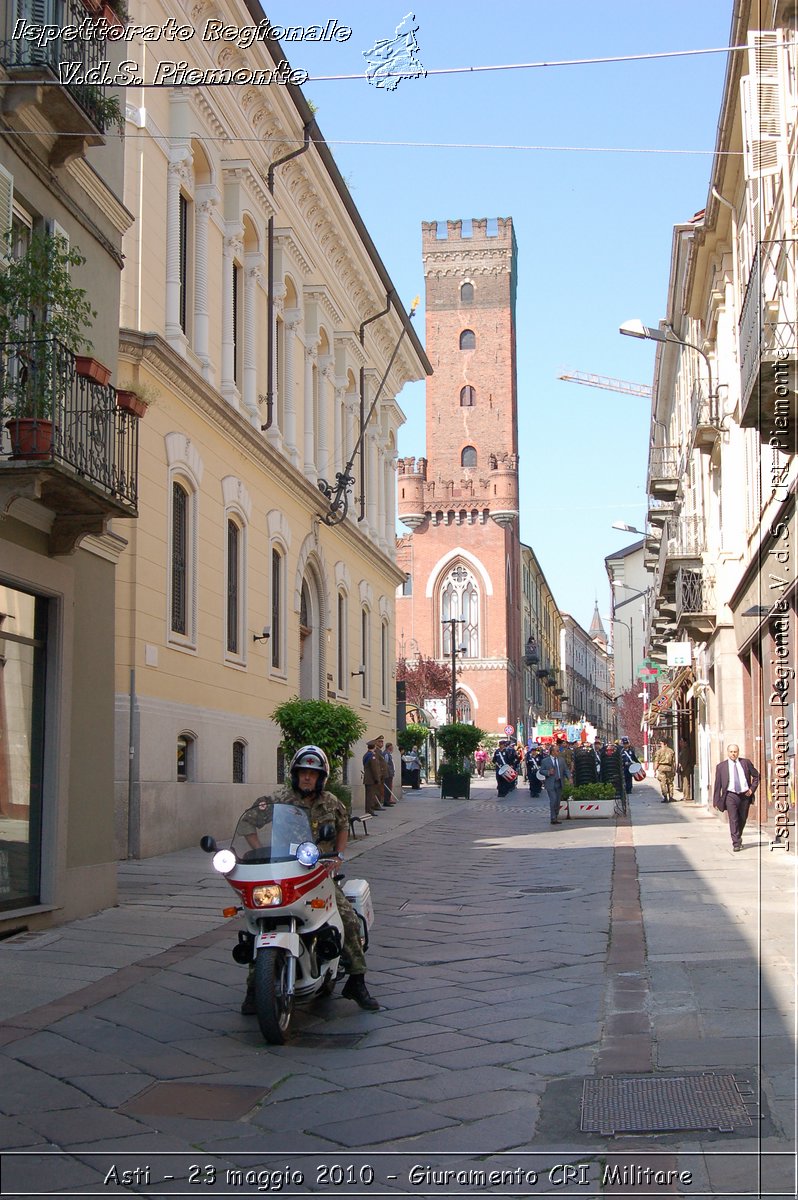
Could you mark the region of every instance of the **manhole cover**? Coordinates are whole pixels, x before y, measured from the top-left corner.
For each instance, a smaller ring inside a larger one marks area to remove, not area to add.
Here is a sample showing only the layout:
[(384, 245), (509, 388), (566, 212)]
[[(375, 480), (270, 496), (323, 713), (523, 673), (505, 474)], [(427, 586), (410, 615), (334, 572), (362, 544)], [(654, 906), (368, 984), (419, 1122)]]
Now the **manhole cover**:
[(238, 1085), (221, 1085), (164, 1082), (155, 1084), (119, 1107), (118, 1111), (127, 1114), (141, 1116), (179, 1116), (198, 1119), (215, 1120), (238, 1120), (249, 1112), (268, 1092), (268, 1088)]
[(519, 889), (520, 893), (525, 894), (541, 894), (558, 893), (573, 892), (577, 890), (575, 887), (566, 885), (557, 885), (545, 886), (542, 885), (525, 887)]
[(694, 1130), (714, 1130), (730, 1132), (737, 1126), (751, 1126), (752, 1122), (737, 1082), (732, 1074), (708, 1074), (692, 1076), (651, 1078), (645, 1077), (587, 1079), (583, 1082), (581, 1130), (606, 1135), (629, 1132), (651, 1132)]

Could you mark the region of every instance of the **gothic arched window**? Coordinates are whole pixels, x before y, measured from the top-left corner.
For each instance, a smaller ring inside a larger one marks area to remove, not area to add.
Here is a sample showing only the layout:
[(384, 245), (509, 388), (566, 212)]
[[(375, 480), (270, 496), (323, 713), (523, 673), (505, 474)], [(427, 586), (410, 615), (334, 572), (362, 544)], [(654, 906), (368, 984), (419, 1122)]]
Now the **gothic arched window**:
[(460, 407), (470, 407), (475, 405), (476, 394), (474, 386), (466, 385), (460, 390)]
[(474, 297), (474, 288), (472, 283), (468, 282), (464, 282), (461, 286), (460, 291), (460, 296), (461, 302), (468, 303), (472, 302)]
[(459, 723), (469, 724), (473, 724), (472, 712), (471, 708), (470, 701), (466, 694), (458, 690), (456, 694), (456, 712), (455, 721)]
[(477, 452), (475, 448), (471, 446), (466, 446), (461, 453), (461, 466), (469, 468), (476, 468), (477, 464)]
[(473, 350), (476, 346), (476, 338), (473, 330), (466, 329), (461, 332), (459, 342), (459, 348), (462, 350)]
[[(441, 623), (454, 619), (463, 624), (454, 625), (456, 649), (465, 646), (464, 657), (471, 658), (479, 657), (479, 593), (475, 576), (459, 561), (447, 574), (442, 581), (440, 596), (440, 607)], [(451, 636), (453, 626), (449, 624), (442, 624), (442, 657), (450, 657), (452, 650)]]

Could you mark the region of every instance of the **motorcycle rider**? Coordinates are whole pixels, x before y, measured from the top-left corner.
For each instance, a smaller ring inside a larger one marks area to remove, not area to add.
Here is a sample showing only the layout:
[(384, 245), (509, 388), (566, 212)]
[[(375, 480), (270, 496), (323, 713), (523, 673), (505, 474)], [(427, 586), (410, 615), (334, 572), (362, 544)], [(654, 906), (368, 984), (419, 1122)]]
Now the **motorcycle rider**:
[[(291, 761), (290, 772), (291, 787), (279, 798), (308, 810), (314, 840), (322, 852), (335, 850), (337, 857), (336, 869), (343, 859), (349, 832), (348, 817), (345, 806), (333, 793), (324, 790), (329, 774), (329, 764), (325, 752), (316, 745), (307, 745), (298, 750)], [(344, 997), (352, 999), (363, 1009), (377, 1012), (380, 1003), (368, 992), (364, 979), (366, 964), (361, 942), (359, 919), (338, 884), (334, 882), (336, 900), (344, 931), (343, 958), (348, 969), (349, 977), (341, 993)], [(254, 993), (254, 962), (249, 969), (246, 995), (241, 1007), (243, 1015), (254, 1015), (256, 1011)], [(334, 825), (334, 840), (318, 840), (322, 825)], [(257, 812), (257, 800), (252, 811)], [(264, 814), (262, 824), (269, 818)]]

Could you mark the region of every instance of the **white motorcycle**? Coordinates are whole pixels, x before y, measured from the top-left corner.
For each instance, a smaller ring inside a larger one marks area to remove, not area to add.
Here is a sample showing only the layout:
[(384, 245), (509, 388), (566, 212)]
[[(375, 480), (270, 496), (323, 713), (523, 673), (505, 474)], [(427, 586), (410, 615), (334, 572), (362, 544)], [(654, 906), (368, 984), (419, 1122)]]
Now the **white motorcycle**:
[[(295, 1002), (331, 994), (337, 981), (344, 937), (331, 874), (335, 852), (322, 853), (314, 842), (308, 811), (295, 804), (260, 800), (240, 816), (229, 849), (220, 849), (210, 835), (201, 838), (201, 849), (214, 854), (213, 865), (239, 896), (241, 904), (222, 911), (227, 917), (244, 912), (247, 929), (240, 931), (232, 956), (241, 965), (254, 962), (254, 988), (257, 1017), (264, 1037), (270, 1044), (284, 1044)], [(343, 890), (359, 917), (364, 951), (368, 948), (369, 929), (375, 921), (368, 882), (355, 879), (344, 882)], [(319, 832), (321, 842), (331, 839), (335, 832), (324, 827)]]

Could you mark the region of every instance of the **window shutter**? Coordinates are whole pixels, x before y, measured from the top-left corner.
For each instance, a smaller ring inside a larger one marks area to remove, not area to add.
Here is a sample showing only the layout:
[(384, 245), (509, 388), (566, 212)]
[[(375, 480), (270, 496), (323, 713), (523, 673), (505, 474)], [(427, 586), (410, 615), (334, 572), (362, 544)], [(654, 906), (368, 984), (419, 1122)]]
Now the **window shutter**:
[(13, 176), (0, 164), (0, 236), (3, 240), (2, 246), (3, 256), (6, 248), (5, 239), (12, 226), (13, 196)]
[(741, 80), (741, 95), (745, 171), (747, 179), (757, 179), (778, 173), (780, 136), (782, 131), (781, 106), (779, 35), (777, 31), (751, 32), (749, 36), (748, 58), (749, 74)]

